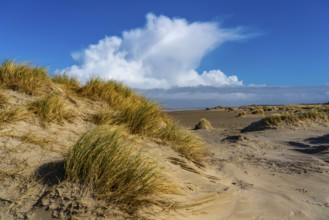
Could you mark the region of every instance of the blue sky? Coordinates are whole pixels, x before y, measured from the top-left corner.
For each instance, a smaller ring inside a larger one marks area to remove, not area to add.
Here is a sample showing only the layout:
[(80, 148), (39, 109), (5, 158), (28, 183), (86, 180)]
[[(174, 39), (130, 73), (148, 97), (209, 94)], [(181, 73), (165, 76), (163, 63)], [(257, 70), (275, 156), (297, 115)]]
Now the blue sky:
[[(195, 0), (140, 0), (100, 1), (56, 0), (50, 1), (38, 0), (0, 0), (0, 59), (15, 59), (19, 61), (29, 60), (34, 64), (47, 67), (50, 73), (56, 71), (76, 72), (82, 79), (89, 77), (97, 71), (108, 78), (122, 77), (129, 78), (127, 84), (140, 89), (144, 85), (166, 89), (172, 86), (185, 87), (201, 85), (211, 87), (258, 85), (268, 87), (322, 87), (325, 94), (319, 97), (319, 102), (328, 98), (326, 86), (329, 82), (329, 1), (325, 0)], [(178, 40), (160, 47), (156, 42), (140, 44), (143, 39), (156, 41), (163, 23), (167, 24), (165, 32), (171, 33), (171, 39)], [(103, 57), (95, 63), (109, 62), (102, 67), (94, 68), (90, 66), (96, 55)], [(155, 47), (159, 46), (152, 57), (142, 49)], [(112, 58), (103, 58), (106, 50), (114, 50)], [(130, 75), (121, 75), (123, 70), (128, 73), (139, 72), (130, 79)], [(101, 71), (118, 71), (117, 75), (107, 75)], [(292, 99), (285, 102), (301, 101), (305, 99)], [(142, 61), (136, 56), (147, 56)], [(176, 76), (175, 71), (182, 72)], [(168, 60), (161, 64), (160, 60)], [(116, 60), (120, 63), (112, 65)], [(176, 85), (171, 82), (178, 80)], [(259, 100), (264, 103), (269, 100)], [(250, 104), (256, 99), (249, 100)], [(137, 36), (138, 31), (142, 33)]]

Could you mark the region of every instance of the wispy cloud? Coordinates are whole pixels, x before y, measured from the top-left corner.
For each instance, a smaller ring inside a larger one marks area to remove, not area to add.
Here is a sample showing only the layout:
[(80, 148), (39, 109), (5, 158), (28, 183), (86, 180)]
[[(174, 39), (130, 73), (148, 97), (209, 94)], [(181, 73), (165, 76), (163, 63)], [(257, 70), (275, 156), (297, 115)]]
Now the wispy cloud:
[(144, 27), (130, 30), (123, 32), (122, 36), (109, 36), (102, 39), (96, 44), (91, 45), (83, 51), (72, 54), (73, 59), (80, 63), (64, 69), (61, 71), (78, 76), (83, 82), (94, 76), (98, 76), (104, 79), (113, 79), (121, 81), (134, 88), (170, 88), (174, 86), (180, 87), (201, 85), (218, 87), (223, 86), (238, 86), (243, 84), (241, 80), (236, 76), (228, 76), (219, 70), (211, 70), (200, 73), (196, 71), (203, 57), (209, 52), (225, 42), (245, 39), (247, 36), (243, 34), (240, 28), (230, 29), (220, 27), (219, 24), (212, 22), (196, 22), (190, 23), (184, 19), (178, 18), (169, 18), (165, 16), (157, 16), (149, 13), (146, 17), (146, 23)]

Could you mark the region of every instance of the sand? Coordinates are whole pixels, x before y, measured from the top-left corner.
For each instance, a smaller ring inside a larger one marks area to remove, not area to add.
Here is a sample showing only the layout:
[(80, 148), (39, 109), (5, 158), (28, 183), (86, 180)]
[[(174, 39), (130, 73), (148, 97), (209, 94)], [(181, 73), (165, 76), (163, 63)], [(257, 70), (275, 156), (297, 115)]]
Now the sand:
[[(263, 117), (256, 115), (237, 117), (238, 112), (225, 110), (215, 111), (192, 110), (171, 112), (168, 114), (184, 126), (192, 130), (200, 118), (206, 118), (212, 123), (213, 129), (192, 131), (205, 141), (205, 147), (209, 153), (202, 164), (192, 162), (179, 155), (169, 147), (161, 146), (147, 140), (143, 150), (152, 156), (169, 174), (173, 181), (181, 187), (181, 193), (168, 196), (168, 201), (173, 201), (165, 206), (148, 207), (131, 216), (116, 207), (109, 207), (101, 201), (96, 201), (87, 193), (83, 193), (79, 186), (60, 183), (60, 179), (52, 179), (56, 172), (60, 172), (63, 167), (62, 159), (70, 146), (86, 131), (95, 125), (86, 123), (83, 118), (88, 116), (88, 112), (79, 113), (80, 117), (72, 123), (53, 125), (40, 129), (40, 125), (30, 120), (0, 127), (0, 172), (1, 183), (0, 188), (0, 219), (53, 219), (57, 218), (90, 219), (192, 219), (196, 220), (217, 219), (329, 219), (329, 128), (327, 123), (310, 123), (304, 126), (292, 127), (283, 126), (277, 129), (240, 133), (242, 129)], [(103, 107), (91, 103), (74, 100), (78, 108), (91, 110)], [(11, 103), (34, 101), (10, 91)], [(41, 183), (35, 179), (38, 175), (45, 176), (50, 182)]]
[(258, 120), (260, 116), (254, 116), (242, 118), (231, 112), (221, 111), (191, 111), (187, 112), (170, 112), (173, 117), (181, 119), (181, 124), (191, 128), (201, 118), (206, 118), (213, 123), (214, 129), (210, 130), (199, 130), (195, 132), (207, 142), (210, 150), (213, 154), (210, 160), (208, 169), (213, 170), (218, 180), (212, 181), (214, 185), (210, 187), (206, 184), (194, 185), (196, 194), (208, 195), (209, 200), (195, 199), (195, 206), (179, 210), (177, 219), (314, 219), (329, 219), (329, 143), (328, 126), (320, 124), (313, 124), (307, 127), (283, 128), (245, 133), (241, 134), (240, 130), (248, 124)]

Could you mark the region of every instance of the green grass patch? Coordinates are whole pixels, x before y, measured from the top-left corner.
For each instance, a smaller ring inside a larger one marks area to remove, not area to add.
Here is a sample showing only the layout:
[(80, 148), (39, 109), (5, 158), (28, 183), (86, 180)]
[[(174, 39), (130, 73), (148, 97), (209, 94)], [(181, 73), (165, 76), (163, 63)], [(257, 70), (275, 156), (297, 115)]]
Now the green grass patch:
[(46, 69), (39, 67), (34, 67), (27, 63), (21, 63), (19, 64), (9, 60), (5, 60), (0, 67), (0, 85), (5, 88), (26, 93), (32, 95), (39, 95), (46, 91), (49, 91), (51, 87), (51, 80), (48, 76)]

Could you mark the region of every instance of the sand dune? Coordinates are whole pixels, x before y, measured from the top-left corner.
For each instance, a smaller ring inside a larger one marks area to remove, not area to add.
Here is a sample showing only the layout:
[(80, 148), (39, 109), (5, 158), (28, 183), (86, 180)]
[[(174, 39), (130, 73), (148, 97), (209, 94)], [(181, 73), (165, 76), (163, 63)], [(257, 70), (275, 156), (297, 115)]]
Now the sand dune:
[[(165, 197), (167, 202), (159, 201), (158, 205), (146, 206), (133, 214), (126, 212), (118, 207), (93, 198), (91, 193), (81, 191), (79, 186), (65, 182), (61, 183), (62, 178), (59, 174), (63, 172), (63, 157), (80, 136), (95, 125), (86, 119), (92, 112), (102, 108), (102, 103), (72, 97), (72, 105), (85, 110), (75, 113), (79, 116), (71, 123), (53, 124), (43, 127), (31, 119), (1, 126), (0, 135), (0, 166), (1, 170), (0, 201), (0, 219), (51, 219), (58, 218), (99, 219), (191, 219), (199, 220), (214, 219), (329, 219), (329, 131), (327, 123), (309, 123), (304, 126), (282, 126), (276, 129), (263, 130), (241, 133), (242, 129), (264, 117), (260, 115), (249, 115), (239, 118), (237, 110), (205, 111), (191, 111), (169, 112), (170, 116), (191, 130), (201, 118), (207, 118), (212, 124), (212, 129), (193, 130), (193, 132), (205, 141), (208, 154), (204, 161), (198, 162), (186, 159), (171, 148), (160, 145), (155, 141), (147, 140), (136, 136), (136, 140), (143, 144), (142, 150), (153, 158), (166, 170), (172, 181), (179, 185), (180, 190)], [(35, 100), (29, 96), (8, 90), (4, 92), (9, 98), (8, 105), (25, 104)]]

